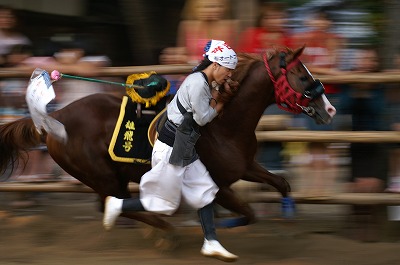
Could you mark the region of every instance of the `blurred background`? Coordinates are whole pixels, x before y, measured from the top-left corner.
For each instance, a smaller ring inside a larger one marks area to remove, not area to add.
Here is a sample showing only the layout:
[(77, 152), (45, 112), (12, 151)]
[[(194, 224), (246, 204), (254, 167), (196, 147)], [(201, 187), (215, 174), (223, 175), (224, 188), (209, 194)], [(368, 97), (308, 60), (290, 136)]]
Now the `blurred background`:
[[(160, 52), (163, 48), (177, 45), (178, 23), (190, 13), (182, 14), (185, 4), (185, 0), (148, 1), (110, 0), (97, 1), (91, 0), (63, 0), (59, 1), (41, 0), (34, 1), (24, 0), (1, 0), (0, 4), (14, 8), (18, 16), (18, 30), (24, 34), (32, 41), (34, 54), (39, 56), (52, 55), (51, 45), (52, 39), (56, 34), (74, 34), (79, 35), (82, 42), (90, 48), (87, 53), (98, 53), (107, 55), (114, 66), (127, 65), (142, 65), (157, 64)], [(364, 44), (373, 42), (385, 46), (382, 50), (383, 55), (386, 60), (386, 66), (391, 66), (390, 55), (394, 53), (399, 44), (398, 34), (400, 30), (398, 26), (400, 19), (397, 15), (400, 7), (398, 1), (349, 0), (345, 1), (337, 0), (289, 0), (276, 2), (285, 3), (288, 11), (288, 18), (287, 25), (291, 32), (306, 30), (305, 22), (314, 12), (322, 9), (328, 13), (333, 22), (332, 31), (340, 34), (347, 38), (347, 49), (352, 49)], [(225, 18), (238, 20), (239, 32), (256, 25), (261, 4), (273, 1), (248, 0), (244, 2), (239, 0), (229, 0), (224, 4), (227, 9)], [(195, 15), (190, 18), (195, 20)]]

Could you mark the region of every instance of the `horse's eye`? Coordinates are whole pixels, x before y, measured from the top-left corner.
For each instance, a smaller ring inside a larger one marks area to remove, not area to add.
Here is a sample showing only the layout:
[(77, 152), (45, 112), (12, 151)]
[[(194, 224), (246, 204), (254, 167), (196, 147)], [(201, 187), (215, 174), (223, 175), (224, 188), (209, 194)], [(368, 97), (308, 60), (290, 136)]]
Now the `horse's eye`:
[(307, 81), (308, 77), (307, 79), (307, 76), (304, 76), (300, 77), (300, 80), (303, 81)]

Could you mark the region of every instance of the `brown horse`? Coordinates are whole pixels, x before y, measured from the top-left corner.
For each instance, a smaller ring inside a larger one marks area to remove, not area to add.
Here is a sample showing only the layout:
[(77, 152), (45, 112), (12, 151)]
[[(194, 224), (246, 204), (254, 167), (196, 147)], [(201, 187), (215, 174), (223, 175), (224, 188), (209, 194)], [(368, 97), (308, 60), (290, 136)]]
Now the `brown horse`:
[[(262, 56), (240, 54), (238, 66), (234, 72), (233, 79), (239, 81), (240, 87), (236, 95), (226, 106), (222, 115), (201, 129), (201, 136), (195, 148), (220, 189), (217, 195), (216, 202), (225, 208), (244, 216), (244, 225), (255, 220), (254, 212), (249, 205), (238, 197), (229, 186), (240, 179), (247, 181), (270, 184), (278, 190), (284, 199), (289, 199), (290, 186), (284, 178), (271, 173), (259, 165), (255, 160), (257, 145), (255, 130), (259, 120), (266, 108), (270, 105), (276, 103), (283, 108), (295, 113), (305, 112), (319, 123), (329, 123), (335, 114), (335, 109), (325, 97), (322, 84), (313, 78), (307, 69), (298, 59), (304, 48), (294, 50), (270, 51)], [(128, 187), (130, 181), (139, 183), (142, 175), (150, 169), (150, 165), (116, 162), (111, 159), (108, 150), (120, 108), (121, 99), (108, 94), (96, 94), (84, 98), (50, 114), (54, 118), (64, 124), (68, 135), (68, 141), (64, 144), (48, 133), (38, 134), (31, 119), (26, 118), (0, 126), (0, 170), (4, 171), (26, 151), (42, 142), (46, 144), (50, 155), (65, 171), (91, 188), (99, 195), (103, 204), (106, 196), (111, 195), (121, 198), (131, 197)], [(171, 225), (156, 214), (139, 212), (124, 215), (162, 229), (173, 229)]]

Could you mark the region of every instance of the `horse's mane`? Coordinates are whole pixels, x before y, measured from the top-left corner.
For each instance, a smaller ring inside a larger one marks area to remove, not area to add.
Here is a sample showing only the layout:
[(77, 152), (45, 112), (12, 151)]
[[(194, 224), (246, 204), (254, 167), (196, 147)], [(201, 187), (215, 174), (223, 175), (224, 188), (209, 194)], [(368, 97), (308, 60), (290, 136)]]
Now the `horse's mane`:
[(234, 72), (233, 78), (234, 80), (239, 82), (239, 84), (241, 83), (246, 75), (253, 64), (262, 60), (262, 58), (260, 54), (240, 53), (238, 53), (238, 63), (236, 68)]
[[(253, 64), (258, 62), (263, 61), (263, 54), (241, 53), (237, 53), (238, 59), (238, 64), (235, 70), (233, 77), (234, 80), (239, 82), (240, 84), (248, 73), (249, 69), (251, 68)], [(272, 58), (275, 54), (277, 54), (282, 51), (282, 48), (271, 48), (264, 51), (266, 55), (268, 60)], [(292, 49), (285, 47), (287, 48), (283, 48), (289, 53), (293, 53)]]
[(247, 75), (252, 65), (256, 63), (261, 61), (262, 59), (261, 55), (257, 54), (243, 53), (238, 53), (238, 63), (234, 72), (232, 78), (230, 85), (230, 89), (228, 90), (225, 89), (224, 86), (221, 86), (220, 91), (219, 100), (226, 103), (232, 100), (232, 99), (237, 93), (240, 87), (240, 84)]
[[(222, 86), (220, 90), (220, 101), (227, 102), (231, 101), (240, 88), (241, 83), (248, 74), (249, 70), (251, 69), (253, 65), (259, 62), (265, 63), (264, 62), (263, 54), (242, 53), (238, 53), (238, 63), (232, 77), (233, 83), (230, 84), (231, 89), (227, 90)], [(278, 49), (279, 48), (273, 48), (265, 50), (265, 55), (267, 56), (267, 60), (269, 60), (275, 55), (282, 51), (282, 48)], [(293, 50), (286, 48), (286, 50), (289, 54), (293, 54)]]

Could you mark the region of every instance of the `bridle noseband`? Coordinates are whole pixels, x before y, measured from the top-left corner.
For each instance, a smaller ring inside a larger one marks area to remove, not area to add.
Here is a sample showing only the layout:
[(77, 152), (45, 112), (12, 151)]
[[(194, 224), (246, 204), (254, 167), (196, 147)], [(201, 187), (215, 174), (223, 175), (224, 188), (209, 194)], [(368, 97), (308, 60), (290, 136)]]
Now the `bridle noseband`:
[(298, 58), (295, 59), (287, 65), (285, 58), (287, 54), (283, 52), (279, 52), (280, 60), (280, 66), (281, 74), (276, 80), (273, 74), (269, 65), (266, 52), (263, 55), (264, 63), (270, 78), (274, 85), (276, 103), (278, 107), (282, 109), (293, 113), (298, 114), (303, 112), (310, 116), (314, 116), (315, 112), (314, 108), (309, 106), (309, 103), (316, 98), (320, 96), (325, 92), (324, 88), (322, 84), (319, 80), (315, 80), (310, 86), (305, 89), (304, 93), (300, 93), (294, 90), (290, 84), (287, 78), (287, 72), (292, 68), (298, 64), (302, 64)]

